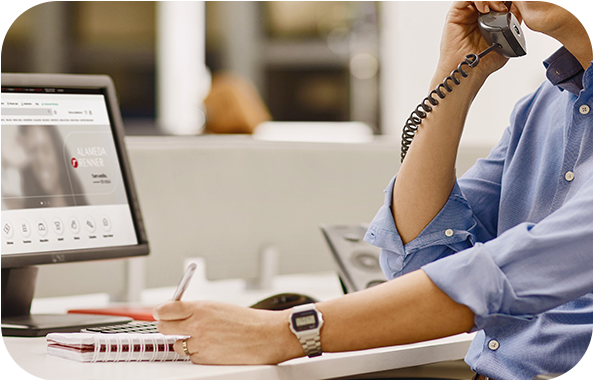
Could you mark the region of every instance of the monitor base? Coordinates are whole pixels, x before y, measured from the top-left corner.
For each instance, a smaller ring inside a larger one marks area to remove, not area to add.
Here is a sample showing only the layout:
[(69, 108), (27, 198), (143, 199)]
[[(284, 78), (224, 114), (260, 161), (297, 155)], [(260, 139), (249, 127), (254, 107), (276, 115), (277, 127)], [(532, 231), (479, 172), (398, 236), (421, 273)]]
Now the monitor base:
[(2, 336), (9, 336), (32, 337), (40, 337), (52, 332), (77, 332), (84, 328), (122, 324), (132, 321), (129, 317), (80, 314), (36, 314), (22, 316), (2, 317), (1, 324)]

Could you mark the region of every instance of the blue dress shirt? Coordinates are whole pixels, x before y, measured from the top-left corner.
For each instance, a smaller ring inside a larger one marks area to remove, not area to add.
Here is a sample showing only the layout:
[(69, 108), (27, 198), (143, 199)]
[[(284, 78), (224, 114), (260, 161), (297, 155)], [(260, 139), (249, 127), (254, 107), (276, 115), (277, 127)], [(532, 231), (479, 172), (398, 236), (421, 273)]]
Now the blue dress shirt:
[(577, 364), (584, 354), (592, 338), (593, 238), (593, 172), (592, 63), (585, 72), (579, 63), (564, 47), (545, 62), (548, 79), (532, 94), (522, 99), (516, 106), (502, 139), (486, 159), (479, 160), (455, 185), (447, 202), (438, 214), (415, 239), (404, 246), (396, 229), (391, 209), (394, 177), (386, 190), (385, 202), (370, 225), (365, 240), (383, 249), (379, 263), (389, 279), (422, 268), (437, 286), (457, 302), (468, 306), (475, 314), (474, 330), (478, 331), (465, 359), (474, 371), (494, 379), (530, 379), (540, 373), (564, 373)]

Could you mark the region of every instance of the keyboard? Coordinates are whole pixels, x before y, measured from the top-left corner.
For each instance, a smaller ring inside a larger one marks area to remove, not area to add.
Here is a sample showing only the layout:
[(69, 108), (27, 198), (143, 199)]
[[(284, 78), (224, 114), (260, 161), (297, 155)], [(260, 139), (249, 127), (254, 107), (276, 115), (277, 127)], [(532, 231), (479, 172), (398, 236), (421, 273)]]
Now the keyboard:
[(129, 323), (97, 327), (82, 329), (81, 332), (88, 333), (108, 333), (112, 334), (119, 333), (132, 333), (143, 334), (158, 333), (156, 321), (133, 321)]

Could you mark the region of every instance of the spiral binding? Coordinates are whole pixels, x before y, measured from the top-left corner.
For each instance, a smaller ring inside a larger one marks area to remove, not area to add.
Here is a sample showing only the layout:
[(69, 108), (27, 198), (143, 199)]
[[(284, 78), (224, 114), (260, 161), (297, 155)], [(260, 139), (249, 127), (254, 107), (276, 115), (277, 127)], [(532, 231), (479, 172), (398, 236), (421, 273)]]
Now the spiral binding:
[(180, 355), (173, 351), (171, 342), (161, 335), (147, 334), (99, 334), (94, 336), (94, 349), (93, 356), (90, 362), (101, 362), (120, 361), (124, 362), (141, 361), (147, 361), (151, 362), (160, 361), (188, 361), (189, 357)]
[(409, 149), (413, 139), (423, 119), (427, 117), (428, 113), (432, 111), (434, 106), (438, 106), (439, 102), (434, 96), (438, 96), (440, 99), (444, 99), (447, 94), (444, 89), (449, 93), (454, 89), (450, 84), (459, 85), (461, 78), (457, 77), (458, 75), (465, 79), (469, 74), (462, 67), (467, 66), (474, 69), (479, 63), (481, 58), (492, 51), (500, 45), (495, 43), (479, 54), (470, 54), (466, 55), (464, 60), (458, 65), (457, 69), (453, 70), (435, 89), (431, 91), (415, 109), (408, 118), (403, 128), (401, 146), (401, 162), (403, 161)]

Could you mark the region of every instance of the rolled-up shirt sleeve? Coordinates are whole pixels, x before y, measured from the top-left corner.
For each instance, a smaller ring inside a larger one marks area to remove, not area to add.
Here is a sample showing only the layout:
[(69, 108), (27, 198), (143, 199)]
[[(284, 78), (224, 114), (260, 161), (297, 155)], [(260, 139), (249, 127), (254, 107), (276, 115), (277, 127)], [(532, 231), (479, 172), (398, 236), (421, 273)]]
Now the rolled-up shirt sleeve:
[(478, 242), (486, 242), (496, 236), (499, 199), (501, 191), (501, 179), (504, 162), (511, 134), (508, 128), (502, 139), (486, 159), (479, 160), (462, 178), (456, 181), (446, 203), (440, 211), (415, 239), (404, 245), (397, 230), (392, 212), (393, 191), (396, 175), (386, 187), (384, 203), (370, 224), (365, 240), (371, 244), (381, 248), (380, 263), (385, 274), (390, 279), (418, 269), (425, 264), (471, 247)]
[(422, 268), (437, 286), (455, 301), (469, 307), (475, 314), (475, 329), (483, 329), (508, 323), (517, 319), (524, 320), (592, 292), (593, 244), (592, 183), (586, 183), (576, 194), (559, 209), (538, 223), (522, 223), (508, 230), (495, 239), (483, 244), (478, 243), (473, 247), (450, 257), (426, 265)]
[(390, 279), (418, 269), (424, 264), (460, 251), (473, 246), (475, 242), (477, 223), (467, 202), (463, 196), (457, 182), (454, 187), (445, 205), (438, 214), (415, 239), (404, 245), (396, 228), (391, 208), (394, 183), (397, 178), (393, 177), (385, 191), (385, 201), (370, 225), (365, 237), (366, 242), (381, 248), (380, 260), (382, 268)]
[(437, 286), (455, 301), (469, 307), (475, 314), (475, 330), (501, 325), (517, 320), (529, 320), (538, 314), (575, 299), (592, 291), (593, 204), (592, 195), (592, 184), (587, 183), (562, 207), (538, 223), (522, 223), (504, 232), (500, 236), (484, 242), (477, 242), (477, 236), (489, 235), (483, 224), (477, 220), (456, 182), (448, 201), (440, 212), (414, 240), (404, 245), (397, 231), (391, 209), (391, 198), (395, 177), (385, 191), (386, 199), (367, 231), (365, 241), (381, 248), (380, 262), (385, 273), (391, 278), (422, 268)]

